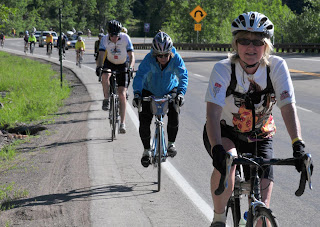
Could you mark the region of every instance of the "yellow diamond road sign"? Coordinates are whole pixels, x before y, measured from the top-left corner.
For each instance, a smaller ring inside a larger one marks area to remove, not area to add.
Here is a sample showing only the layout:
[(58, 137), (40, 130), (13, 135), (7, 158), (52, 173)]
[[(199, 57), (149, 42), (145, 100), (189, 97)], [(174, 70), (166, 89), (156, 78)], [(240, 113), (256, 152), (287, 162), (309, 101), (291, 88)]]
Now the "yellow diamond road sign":
[(199, 6), (198, 6), (191, 12), (190, 13), (191, 17), (198, 23), (208, 14)]

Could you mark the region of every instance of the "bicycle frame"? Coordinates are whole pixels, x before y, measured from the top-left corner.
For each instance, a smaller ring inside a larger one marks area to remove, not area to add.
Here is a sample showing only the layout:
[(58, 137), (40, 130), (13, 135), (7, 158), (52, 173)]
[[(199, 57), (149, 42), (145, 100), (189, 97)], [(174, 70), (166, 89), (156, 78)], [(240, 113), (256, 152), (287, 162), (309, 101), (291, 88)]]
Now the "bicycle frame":
[(35, 43), (31, 43), (30, 48), (30, 53), (33, 54), (35, 46)]
[(118, 87), (116, 77), (117, 72), (113, 71), (112, 73), (111, 71), (110, 81), (109, 92), (110, 104), (109, 117), (111, 129), (111, 139), (112, 141), (116, 138), (117, 128), (119, 131), (120, 125), (120, 113), (119, 106)]
[[(153, 140), (152, 145), (152, 152), (151, 163), (155, 165), (155, 167), (157, 167), (157, 163), (156, 162), (158, 154), (160, 154), (161, 160), (163, 163), (168, 156), (167, 153), (167, 148), (165, 139), (165, 135), (163, 125), (164, 127), (163, 117), (164, 116), (160, 115), (156, 116), (155, 124), (156, 126)], [(161, 147), (160, 151), (159, 153), (158, 147)], [(160, 137), (160, 144), (158, 141)]]
[[(143, 97), (142, 101), (149, 101), (150, 103), (151, 111), (154, 116), (155, 114), (155, 133), (154, 133), (152, 145), (151, 150), (151, 163), (154, 167), (158, 169), (158, 191), (160, 191), (161, 187), (161, 163), (166, 161), (167, 156), (168, 157), (167, 153), (167, 149), (165, 137), (164, 127), (163, 116), (168, 113), (168, 110), (169, 102), (171, 102), (172, 96), (170, 95), (166, 95), (166, 96), (159, 98), (152, 96), (147, 97)], [(141, 112), (141, 104), (140, 102), (138, 109), (139, 112)]]
[[(228, 160), (230, 160), (227, 165), (229, 166), (237, 164), (238, 169), (236, 171), (235, 184), (233, 194), (230, 198), (227, 205), (227, 212), (229, 207), (231, 209), (235, 226), (238, 226), (241, 218), (241, 212), (240, 199), (243, 194), (247, 194), (251, 201), (248, 211), (247, 222), (247, 226), (253, 226), (254, 222), (257, 221), (257, 217), (261, 213), (268, 216), (268, 220), (273, 222), (272, 226), (278, 226), (277, 222), (270, 209), (267, 208), (265, 204), (261, 201), (260, 186), (260, 179), (258, 173), (258, 169), (263, 166), (268, 165), (287, 165), (294, 166), (296, 158), (280, 159), (265, 159), (255, 156), (251, 154), (243, 154), (243, 156), (238, 157), (234, 157), (228, 154)], [(312, 189), (310, 164), (311, 162), (311, 157), (310, 153), (305, 155), (304, 160), (305, 167), (301, 173), (300, 185), (296, 192), (296, 196), (300, 196), (303, 194), (307, 179), (309, 183), (309, 188)], [(250, 165), (250, 181), (246, 183), (243, 176), (242, 165)], [(226, 186), (224, 181), (220, 180), (220, 184), (217, 190), (219, 192), (221, 182)], [(228, 176), (230, 168), (227, 166), (227, 176)]]
[(26, 41), (24, 48), (24, 53), (27, 54), (28, 50), (28, 43)]
[(77, 53), (77, 60), (76, 58), (79, 68), (81, 68), (82, 61), (83, 59), (82, 58), (82, 54), (80, 54), (84, 51), (82, 50), (78, 50)]
[(52, 43), (51, 42), (46, 44), (49, 45), (47, 54), (48, 54), (49, 57), (51, 57), (52, 51)]

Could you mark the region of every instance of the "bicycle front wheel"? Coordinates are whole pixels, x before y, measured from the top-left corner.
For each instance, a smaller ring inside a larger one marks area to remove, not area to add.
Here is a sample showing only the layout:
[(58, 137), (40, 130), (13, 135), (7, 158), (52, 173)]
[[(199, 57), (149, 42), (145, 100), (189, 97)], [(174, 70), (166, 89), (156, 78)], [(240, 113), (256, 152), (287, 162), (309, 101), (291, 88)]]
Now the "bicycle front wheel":
[(279, 226), (277, 221), (271, 210), (265, 207), (257, 207), (256, 210), (256, 212), (253, 218), (253, 227), (257, 226), (268, 227), (277, 227)]
[(230, 197), (228, 202), (227, 205), (226, 214), (228, 219), (228, 215), (230, 211), (231, 211), (230, 217), (231, 215), (233, 225), (230, 226), (234, 227), (238, 227), (240, 219), (241, 219), (240, 201), (240, 199), (241, 198), (232, 196), (233, 197)]
[(158, 128), (157, 139), (157, 155), (156, 153), (157, 161), (156, 159), (158, 166), (158, 192), (160, 191), (161, 185), (161, 160), (163, 148), (162, 145), (162, 139), (161, 130), (162, 129)]

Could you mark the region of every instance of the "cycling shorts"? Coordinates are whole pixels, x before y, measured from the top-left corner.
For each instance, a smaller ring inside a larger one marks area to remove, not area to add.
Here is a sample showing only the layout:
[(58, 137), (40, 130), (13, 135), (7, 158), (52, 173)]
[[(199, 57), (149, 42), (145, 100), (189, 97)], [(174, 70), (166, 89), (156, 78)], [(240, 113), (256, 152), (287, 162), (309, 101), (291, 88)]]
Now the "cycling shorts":
[(104, 63), (103, 70), (110, 69), (111, 71), (115, 71), (124, 72), (116, 75), (116, 80), (119, 87), (124, 87), (128, 88), (128, 87), (130, 83), (130, 77), (127, 72), (128, 68), (128, 63), (126, 62), (122, 64), (118, 64), (118, 65), (112, 63), (106, 59)]
[[(221, 137), (225, 137), (230, 139), (235, 145), (238, 154), (245, 153), (253, 153), (256, 145), (256, 142), (250, 142), (250, 143), (239, 138), (239, 133), (233, 130), (233, 127), (222, 124), (220, 124), (221, 130)], [(273, 158), (273, 146), (272, 148), (273, 140), (271, 139), (266, 139), (261, 141), (257, 141), (257, 151), (258, 156), (264, 158), (269, 159)], [(267, 166), (259, 170), (259, 176), (262, 178), (268, 179), (272, 181), (274, 180), (273, 171), (273, 166)], [(211, 152), (211, 146), (209, 140), (207, 136), (206, 127), (206, 123), (203, 132), (203, 141), (206, 149), (212, 159)], [(250, 170), (249, 166), (243, 165), (243, 168), (246, 180), (249, 180), (250, 174)]]

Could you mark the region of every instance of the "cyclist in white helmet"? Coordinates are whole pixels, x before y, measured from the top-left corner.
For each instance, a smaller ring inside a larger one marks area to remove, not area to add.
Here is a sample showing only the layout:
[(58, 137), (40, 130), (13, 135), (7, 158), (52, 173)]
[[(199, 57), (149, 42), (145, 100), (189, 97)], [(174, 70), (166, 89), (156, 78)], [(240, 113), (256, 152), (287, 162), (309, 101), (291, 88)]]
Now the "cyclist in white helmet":
[(76, 65), (78, 65), (79, 59), (80, 57), (80, 61), (83, 57), (83, 55), (85, 51), (85, 44), (81, 36), (79, 35), (78, 34), (76, 45), (75, 43), (76, 59)]
[[(121, 32), (122, 25), (119, 21), (115, 20), (108, 21), (108, 34), (102, 37), (99, 46), (99, 56), (98, 54), (96, 73), (98, 76), (102, 68), (106, 70), (118, 71), (122, 73), (116, 75), (116, 79), (118, 86), (118, 92), (120, 103), (120, 125), (119, 132), (122, 134), (126, 133), (125, 119), (126, 113), (126, 99), (127, 89), (129, 85), (130, 81), (130, 77), (126, 71), (133, 71), (135, 62), (134, 50), (132, 42), (130, 37), (126, 34)], [(111, 73), (104, 72), (102, 75), (102, 83), (104, 95), (104, 99), (102, 105), (103, 110), (109, 110), (109, 89)], [(127, 63), (127, 56), (129, 56), (129, 60)]]
[[(302, 139), (301, 129), (295, 103), (295, 96), (291, 77), (285, 60), (278, 56), (270, 55), (273, 47), (270, 39), (274, 32), (274, 24), (264, 15), (257, 12), (248, 12), (240, 15), (232, 22), (231, 29), (233, 36), (232, 46), (235, 51), (230, 57), (215, 64), (212, 71), (205, 99), (207, 103), (207, 120), (204, 130), (204, 144), (213, 162), (214, 169), (211, 178), (211, 190), (214, 207), (214, 217), (211, 227), (226, 227), (226, 219), (225, 208), (233, 190), (235, 170), (235, 166), (232, 167), (229, 179), (229, 187), (218, 197), (214, 192), (218, 187), (221, 174), (226, 175), (226, 166), (225, 159), (227, 151), (235, 154), (252, 152), (257, 145), (258, 156), (269, 158), (273, 156), (272, 138), (276, 131), (275, 123), (272, 114), (272, 108), (277, 104), (280, 109), (283, 119), (292, 142), (294, 158), (304, 155), (305, 144)], [(273, 184), (273, 167), (266, 167), (261, 175), (262, 200), (269, 208)], [(297, 171), (301, 171), (302, 165), (299, 161), (296, 166)]]
[[(181, 107), (184, 103), (184, 96), (186, 92), (188, 83), (188, 73), (183, 60), (177, 52), (169, 35), (163, 32), (158, 32), (153, 40), (151, 51), (145, 57), (139, 66), (133, 81), (133, 87), (134, 93), (133, 106), (137, 108), (143, 96), (144, 97), (152, 95), (157, 97), (161, 97), (169, 93), (176, 97), (174, 102)], [(151, 135), (150, 134), (150, 126), (153, 116), (150, 110), (150, 102), (142, 102), (142, 110), (139, 114), (139, 119), (140, 123), (139, 130), (140, 137), (143, 144), (144, 149), (141, 160), (141, 164), (145, 167), (149, 167), (150, 161), (149, 156)], [(170, 103), (169, 106), (167, 132), (168, 134), (168, 155), (174, 157), (177, 153), (175, 142), (178, 131), (179, 121), (179, 113), (174, 107), (173, 103)]]

